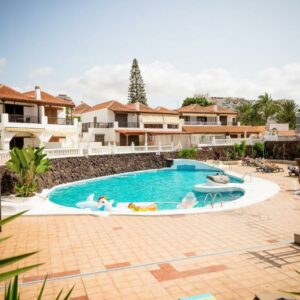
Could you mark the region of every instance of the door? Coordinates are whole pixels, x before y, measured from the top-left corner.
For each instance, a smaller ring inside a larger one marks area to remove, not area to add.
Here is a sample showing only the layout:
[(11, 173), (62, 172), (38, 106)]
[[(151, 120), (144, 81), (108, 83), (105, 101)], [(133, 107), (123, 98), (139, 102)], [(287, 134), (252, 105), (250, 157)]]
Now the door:
[[(135, 146), (138, 146), (139, 144), (139, 136), (137, 135), (132, 135), (128, 136), (128, 144), (127, 146), (130, 146), (132, 143), (133, 142)], [(126, 146), (126, 137), (124, 134), (120, 134), (120, 146)]]
[(119, 127), (127, 127), (128, 121), (128, 115), (126, 114), (117, 114), (119, 113), (115, 114), (115, 122), (116, 120), (119, 124)]
[(22, 149), (24, 145), (24, 138), (22, 137), (13, 137), (10, 142), (10, 149), (14, 149), (12, 148), (16, 147), (20, 149)]
[(12, 122), (24, 122), (24, 108), (22, 105), (6, 104), (5, 105), (5, 114), (6, 112), (9, 116), (9, 121)]
[(227, 125), (227, 116), (220, 116), (220, 119), (221, 125)]
[(55, 108), (49, 107), (45, 107), (45, 114), (48, 118), (48, 124), (58, 124), (57, 113), (57, 109)]
[(101, 142), (102, 144), (103, 145), (104, 145), (105, 137), (104, 139), (105, 135), (103, 134), (95, 134), (95, 142)]

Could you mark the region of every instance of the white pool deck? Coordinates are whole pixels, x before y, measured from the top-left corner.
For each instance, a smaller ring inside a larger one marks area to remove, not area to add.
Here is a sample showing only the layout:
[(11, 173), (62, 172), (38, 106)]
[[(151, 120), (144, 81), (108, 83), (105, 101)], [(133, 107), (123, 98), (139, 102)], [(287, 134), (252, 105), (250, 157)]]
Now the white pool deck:
[[(4, 216), (24, 210), (29, 210), (25, 215), (92, 215), (97, 216), (122, 215), (131, 215), (146, 216), (165, 215), (186, 214), (205, 213), (230, 210), (251, 205), (268, 199), (277, 193), (280, 189), (278, 185), (271, 181), (256, 177), (251, 174), (248, 177), (226, 169), (227, 166), (219, 165), (217, 166), (197, 161), (189, 160), (174, 160), (174, 164), (172, 168), (176, 168), (179, 164), (188, 164), (192, 165), (197, 164), (201, 168), (205, 167), (209, 168), (213, 167), (217, 170), (225, 169), (226, 174), (240, 178), (244, 178), (244, 183), (229, 183), (225, 186), (195, 185), (195, 190), (200, 187), (208, 192), (224, 191), (224, 188), (230, 190), (244, 190), (244, 195), (236, 200), (225, 202), (221, 207), (221, 203), (215, 203), (213, 208), (208, 204), (207, 206), (200, 208), (164, 210), (147, 212), (120, 211), (116, 210), (108, 212), (98, 211), (92, 211), (89, 209), (83, 209), (67, 207), (56, 204), (50, 201), (47, 197), (50, 192), (58, 186), (48, 190), (44, 190), (40, 193), (28, 199), (21, 199), (14, 196), (3, 197), (2, 207)], [(77, 184), (89, 181), (97, 180), (97, 177), (92, 179), (84, 180), (60, 185), (58, 187)], [(106, 176), (100, 178), (106, 178), (123, 175), (121, 174)], [(141, 172), (148, 172), (154, 170), (138, 171)], [(126, 175), (131, 173), (122, 173)]]

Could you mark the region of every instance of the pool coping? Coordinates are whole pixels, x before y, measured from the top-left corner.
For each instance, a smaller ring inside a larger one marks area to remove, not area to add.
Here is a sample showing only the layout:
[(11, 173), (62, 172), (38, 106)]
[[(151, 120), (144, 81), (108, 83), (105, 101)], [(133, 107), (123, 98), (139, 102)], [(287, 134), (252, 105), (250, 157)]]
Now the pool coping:
[[(165, 216), (185, 214), (193, 214), (226, 211), (248, 206), (257, 203), (267, 200), (280, 190), (279, 186), (274, 182), (260, 178), (251, 175), (248, 182), (245, 179), (243, 183), (230, 183), (225, 187), (242, 189), (244, 191), (244, 195), (238, 199), (223, 203), (222, 208), (218, 202), (214, 208), (207, 206), (199, 208), (167, 210), (144, 212), (118, 211), (112, 211), (108, 212), (104, 211), (92, 211), (89, 209), (82, 209), (63, 206), (55, 203), (51, 201), (47, 198), (50, 192), (59, 187), (61, 187), (93, 181), (99, 180), (99, 178), (110, 178), (122, 175), (145, 172), (151, 172), (164, 169), (171, 169), (169, 168), (163, 168), (161, 169), (153, 169), (122, 173), (87, 179), (58, 185), (50, 189), (44, 189), (41, 193), (37, 194), (29, 200), (21, 203), (16, 207), (19, 211), (29, 209), (26, 215), (76, 215), (111, 216), (121, 215), (126, 216)], [(228, 175), (243, 179), (243, 175), (224, 168), (227, 166), (214, 165), (193, 160), (187, 160), (191, 163), (200, 163), (205, 165), (210, 168), (212, 167), (218, 170), (223, 171)], [(4, 211), (4, 215), (12, 214)], [(178, 159), (177, 162), (182, 160)], [(6, 199), (4, 196), (4, 202)]]

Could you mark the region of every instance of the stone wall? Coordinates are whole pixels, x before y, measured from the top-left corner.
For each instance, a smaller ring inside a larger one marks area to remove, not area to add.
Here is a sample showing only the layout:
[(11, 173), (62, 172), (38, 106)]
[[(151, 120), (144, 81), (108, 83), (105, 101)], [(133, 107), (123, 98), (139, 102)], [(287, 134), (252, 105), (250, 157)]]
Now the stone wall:
[[(59, 184), (71, 182), (97, 177), (141, 170), (156, 169), (165, 167), (166, 163), (166, 159), (178, 157), (176, 152), (168, 153), (170, 152), (157, 155), (154, 153), (106, 155), (83, 157), (74, 157), (54, 159), (51, 160), (52, 166), (50, 171), (46, 174), (42, 174), (39, 179), (39, 183), (40, 189), (52, 187)], [(15, 176), (9, 173), (4, 166), (0, 168), (0, 174), (2, 177), (2, 193), (7, 194), (13, 192), (14, 184), (16, 180)]]
[(274, 142), (268, 141), (269, 142), (265, 142), (265, 157), (271, 159), (289, 160), (293, 160), (298, 157), (300, 157), (300, 142), (298, 141), (291, 141), (287, 142), (281, 141)]

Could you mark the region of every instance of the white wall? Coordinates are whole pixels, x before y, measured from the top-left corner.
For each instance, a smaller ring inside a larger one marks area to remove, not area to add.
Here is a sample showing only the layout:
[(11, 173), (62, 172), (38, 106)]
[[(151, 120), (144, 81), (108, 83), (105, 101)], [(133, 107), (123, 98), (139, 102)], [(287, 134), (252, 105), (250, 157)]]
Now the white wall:
[(83, 123), (94, 122), (94, 117), (97, 117), (97, 122), (104, 123), (110, 122), (114, 122), (114, 112), (106, 108), (102, 109), (101, 109), (89, 112), (84, 112), (86, 113), (81, 114), (81, 122)]

